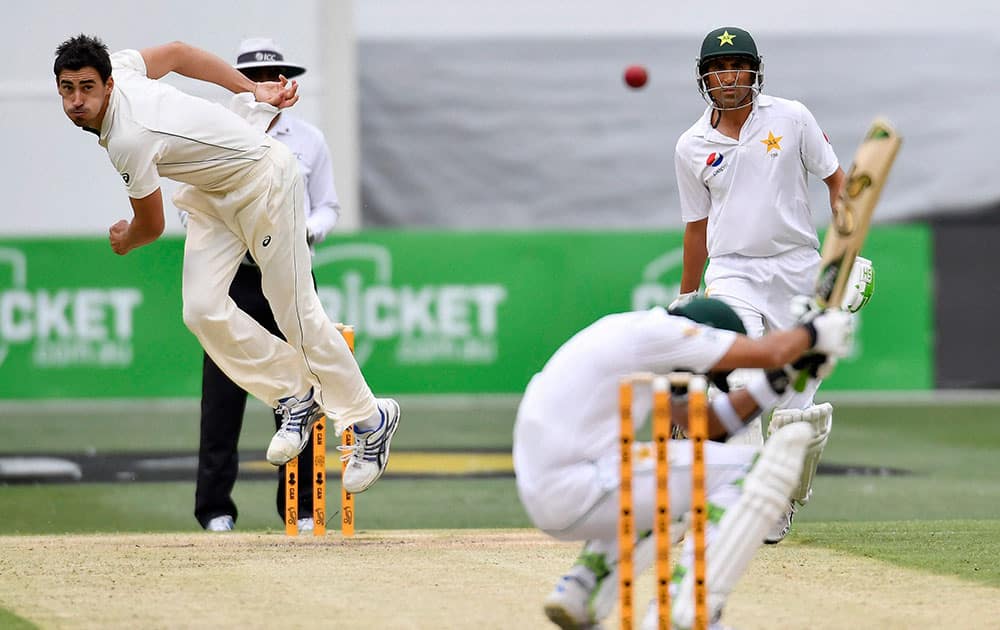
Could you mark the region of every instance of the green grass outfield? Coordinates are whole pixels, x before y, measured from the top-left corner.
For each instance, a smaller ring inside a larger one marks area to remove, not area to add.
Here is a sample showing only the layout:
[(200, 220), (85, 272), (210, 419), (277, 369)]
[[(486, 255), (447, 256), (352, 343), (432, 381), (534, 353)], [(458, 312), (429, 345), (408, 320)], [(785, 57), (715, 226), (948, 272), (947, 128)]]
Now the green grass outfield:
[[(823, 546), (903, 565), (1000, 586), (1000, 490), (1000, 399), (945, 401), (917, 393), (910, 398), (844, 397), (835, 400), (834, 430), (823, 463), (901, 469), (911, 474), (891, 476), (822, 476), (816, 481), (813, 501), (798, 514), (789, 544)], [(0, 418), (0, 454), (197, 450), (197, 402), (182, 401), (145, 404), (54, 403), (41, 405), (9, 404)], [(194, 482), (147, 483), (0, 485), (0, 534), (34, 534), (193, 531), (198, 527), (192, 515)], [(512, 478), (386, 479), (357, 499), (357, 522), (360, 529), (486, 528), (531, 526), (518, 502)], [(394, 451), (412, 449), (509, 448), (516, 398), (489, 396), (478, 398), (403, 398), (404, 419), (393, 444)], [(235, 493), (241, 530), (279, 531), (280, 523), (274, 509), (273, 481), (239, 481)], [(265, 408), (252, 402), (242, 438), (243, 450), (263, 450), (273, 430)]]

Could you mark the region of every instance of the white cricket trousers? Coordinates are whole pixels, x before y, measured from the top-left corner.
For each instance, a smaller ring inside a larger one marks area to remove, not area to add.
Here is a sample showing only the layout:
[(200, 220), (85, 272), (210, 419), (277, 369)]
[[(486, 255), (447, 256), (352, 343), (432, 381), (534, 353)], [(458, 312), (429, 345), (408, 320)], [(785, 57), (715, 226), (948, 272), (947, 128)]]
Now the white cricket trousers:
[[(189, 212), (183, 269), (183, 320), (215, 363), (238, 385), (273, 408), (281, 398), (305, 395), (311, 386), (316, 387), (317, 400), (324, 410), (337, 416), (337, 431), (377, 413), (375, 399), (345, 341), (323, 309), (314, 287), (303, 210), (303, 184), (294, 155), (282, 144), (269, 138), (270, 150), (247, 170), (245, 177), (220, 191), (209, 191), (185, 185), (175, 194), (174, 204)], [(275, 337), (242, 310), (229, 297), (229, 287), (247, 249), (261, 269), (263, 293), (287, 342)]]
[[(552, 468), (531, 481), (518, 478), (518, 491), (523, 506), (536, 527), (561, 540), (598, 540), (616, 544), (619, 510), (619, 453), (613, 452), (596, 461), (582, 461), (576, 464)], [(724, 509), (735, 503), (741, 493), (740, 484), (748, 472), (758, 451), (757, 447), (705, 442), (706, 475), (706, 495), (710, 503)], [(636, 532), (653, 529), (656, 490), (655, 449), (652, 443), (636, 443), (633, 452), (633, 508)], [(675, 520), (690, 509), (691, 495), (691, 442), (687, 440), (671, 440), (668, 446), (670, 473), (670, 499), (672, 516)], [(568, 504), (575, 506), (570, 512), (552, 508)]]
[[(776, 256), (764, 257), (747, 257), (733, 254), (712, 258), (705, 272), (706, 295), (723, 301), (733, 308), (742, 321), (750, 338), (759, 338), (771, 331), (791, 328), (797, 323), (791, 309), (792, 298), (798, 295), (809, 295), (813, 293), (820, 260), (819, 252), (809, 247), (801, 247)], [(794, 394), (783, 406), (787, 408), (806, 408), (812, 404), (820, 382), (812, 379), (804, 392)]]

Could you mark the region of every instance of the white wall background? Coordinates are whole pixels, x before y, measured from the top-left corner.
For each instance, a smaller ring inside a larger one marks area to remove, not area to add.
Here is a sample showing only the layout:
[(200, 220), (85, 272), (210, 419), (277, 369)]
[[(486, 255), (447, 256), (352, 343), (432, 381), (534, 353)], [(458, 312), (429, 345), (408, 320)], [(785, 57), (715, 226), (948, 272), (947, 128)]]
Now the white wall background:
[(753, 33), (794, 32), (850, 33), (865, 32), (939, 32), (943, 30), (962, 32), (988, 32), (997, 25), (1000, 12), (997, 3), (986, 0), (839, 0), (835, 2), (811, 2), (803, 0), (715, 0), (711, 2), (687, 2), (662, 0), (466, 0), (359, 0), (357, 4), (358, 30), (361, 37), (473, 37), (505, 35), (614, 34), (704, 33), (724, 23), (743, 26)]
[[(981, 0), (955, 0), (945, 3), (922, 0), (842, 0), (836, 3), (810, 3), (801, 1), (688, 3), (630, 0), (506, 0), (355, 0), (334, 0), (336, 6), (317, 0), (206, 2), (179, 0), (143, 3), (106, 0), (77, 3), (57, 0), (46, 2), (13, 2), (4, 4), (6, 71), (0, 83), (0, 130), (6, 146), (1, 158), (5, 198), (0, 235), (99, 234), (115, 221), (131, 214), (119, 179), (94, 137), (71, 126), (62, 112), (51, 69), (54, 48), (67, 37), (82, 32), (100, 35), (112, 49), (140, 47), (181, 39), (232, 60), (241, 37), (269, 34), (283, 44), (289, 56), (312, 70), (301, 79), (302, 100), (296, 112), (326, 129), (335, 158), (340, 196), (346, 201), (356, 197), (356, 161), (342, 107), (329, 105), (330, 98), (341, 98), (351, 73), (331, 67), (331, 56), (341, 55), (351, 35), (351, 20), (360, 39), (522, 36), (683, 33), (703, 33), (723, 22), (741, 25), (756, 33), (777, 32), (898, 33), (953, 33), (956, 50), (966, 38), (999, 42), (1000, 4)], [(968, 124), (988, 124), (996, 99), (996, 61), (983, 64), (994, 72), (954, 99), (981, 99), (983, 118)], [(171, 80), (200, 97), (225, 99), (223, 90), (178, 78)], [(994, 149), (997, 132), (984, 130), (983, 159)], [(168, 216), (168, 231), (181, 231), (175, 217)], [(167, 197), (173, 187), (165, 181)]]

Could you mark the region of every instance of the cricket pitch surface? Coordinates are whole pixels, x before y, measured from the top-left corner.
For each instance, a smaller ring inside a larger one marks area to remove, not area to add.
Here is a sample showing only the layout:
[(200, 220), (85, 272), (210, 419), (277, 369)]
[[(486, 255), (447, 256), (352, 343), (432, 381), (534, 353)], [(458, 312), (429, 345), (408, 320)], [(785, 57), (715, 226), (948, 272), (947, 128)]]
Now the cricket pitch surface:
[[(559, 576), (571, 565), (581, 545), (559, 542), (530, 530), (366, 531), (348, 540), (333, 531), (321, 539), (306, 535), (290, 539), (279, 533), (22, 536), (0, 537), (0, 606), (42, 628), (242, 628), (519, 629), (550, 628), (540, 604)], [(829, 550), (787, 543), (761, 549), (728, 603), (722, 622), (741, 630), (772, 628), (848, 629), (985, 628), (1000, 618), (1000, 590)], [(637, 599), (640, 614), (652, 596), (652, 578), (648, 573), (639, 579)], [(617, 627), (615, 612), (607, 627)]]

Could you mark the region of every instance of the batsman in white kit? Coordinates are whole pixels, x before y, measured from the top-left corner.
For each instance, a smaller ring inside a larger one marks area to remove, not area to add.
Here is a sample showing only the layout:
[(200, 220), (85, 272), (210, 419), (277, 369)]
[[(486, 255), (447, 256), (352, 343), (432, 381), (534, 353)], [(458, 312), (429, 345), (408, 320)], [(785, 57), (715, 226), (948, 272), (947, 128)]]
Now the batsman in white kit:
[[(780, 404), (791, 392), (788, 381), (798, 370), (792, 364), (809, 357), (821, 376), (853, 346), (854, 315), (839, 310), (811, 311), (798, 325), (754, 339), (747, 337), (739, 316), (721, 300), (698, 297), (669, 312), (663, 308), (607, 315), (570, 338), (532, 379), (521, 401), (514, 430), (513, 457), (519, 496), (534, 525), (558, 539), (586, 541), (577, 561), (544, 602), (548, 618), (564, 629), (591, 628), (607, 617), (616, 601), (619, 515), (618, 386), (621, 378), (637, 373), (665, 374), (681, 370), (706, 375), (725, 389), (727, 373), (736, 368), (764, 368), (743, 388), (713, 397), (709, 407), (709, 437), (716, 441), (739, 433), (763, 410)], [(799, 483), (804, 463), (815, 455), (819, 416), (801, 416), (774, 433), (761, 452), (757, 445), (707, 442), (705, 451), (708, 510), (708, 587), (710, 614), (717, 622), (727, 597)], [(650, 442), (634, 444), (633, 501), (637, 538), (634, 557), (636, 575), (653, 564), (655, 545), (652, 532), (655, 508), (655, 450)], [(669, 449), (671, 513), (681, 517), (690, 507), (692, 452), (688, 440), (674, 440)], [(693, 618), (692, 547), (689, 539), (674, 574), (672, 619), (676, 628), (690, 628)], [(650, 410), (649, 396), (635, 395), (633, 416), (644, 424)], [(682, 429), (687, 420), (683, 406), (671, 414)], [(643, 625), (655, 624), (656, 610), (652, 605)]]
[[(57, 47), (54, 70), (65, 113), (74, 124), (96, 135), (122, 178), (134, 215), (111, 226), (108, 239), (114, 252), (121, 255), (157, 239), (165, 228), (160, 176), (182, 182), (173, 203), (189, 213), (183, 267), (183, 320), (212, 359), (232, 381), (282, 414), (283, 420), (267, 450), (267, 461), (280, 466), (298, 455), (307, 444), (313, 424), (325, 413), (334, 419), (337, 433), (352, 425), (357, 436), (342, 477), (345, 489), (356, 494), (369, 488), (384, 472), (401, 411), (393, 399), (375, 399), (345, 341), (324, 312), (313, 285), (303, 206), (303, 183), (295, 157), (284, 145), (264, 133), (275, 113), (298, 102), (297, 84), (282, 77), (280, 81), (255, 83), (218, 56), (179, 42), (138, 50), (122, 50), (111, 54), (99, 39), (80, 34)], [(262, 288), (286, 342), (273, 335), (237, 307), (227, 293), (238, 267), (248, 251), (260, 267)], [(171, 72), (218, 85), (234, 93), (230, 109), (187, 94), (157, 79)]]
[[(819, 243), (809, 202), (808, 179), (809, 173), (826, 183), (832, 208), (845, 181), (845, 174), (829, 141), (810, 111), (800, 102), (761, 94), (764, 81), (763, 61), (749, 32), (736, 27), (716, 28), (704, 38), (696, 65), (697, 86), (708, 105), (700, 119), (679, 137), (675, 150), (675, 169), (685, 230), (681, 294), (672, 306), (680, 305), (698, 293), (704, 269), (706, 295), (726, 301), (739, 314), (750, 338), (792, 326), (801, 312), (790, 307), (796, 296), (812, 296), (819, 267)], [(825, 444), (832, 425), (832, 406), (812, 404), (820, 380), (814, 380), (806, 390), (788, 399), (771, 417), (769, 432), (801, 414), (824, 414), (826, 427), (818, 439)], [(848, 293), (842, 307), (856, 313), (869, 299), (873, 289), (871, 261), (857, 257)], [(810, 500), (812, 478), (792, 495), (792, 500), (766, 537), (769, 543), (779, 542), (788, 533), (796, 507)], [(740, 439), (757, 445), (763, 441), (760, 419)]]

